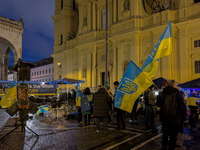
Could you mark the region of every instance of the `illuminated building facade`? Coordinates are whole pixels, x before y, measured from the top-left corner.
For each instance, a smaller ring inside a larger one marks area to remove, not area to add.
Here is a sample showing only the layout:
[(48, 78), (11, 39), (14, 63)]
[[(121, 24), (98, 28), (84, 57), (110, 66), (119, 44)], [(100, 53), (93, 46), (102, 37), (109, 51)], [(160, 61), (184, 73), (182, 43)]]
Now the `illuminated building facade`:
[[(167, 26), (168, 22), (172, 21), (173, 50), (173, 54), (160, 59), (158, 69), (154, 79), (161, 77), (168, 79), (174, 79), (178, 82), (182, 83), (199, 77), (200, 73), (200, 30), (199, 26), (200, 22), (200, 0), (109, 0), (109, 75), (111, 88), (113, 82), (120, 79), (123, 75), (130, 60), (132, 61), (141, 68), (151, 51), (158, 41)], [(105, 0), (55, 0), (55, 12), (53, 17), (55, 30), (55, 35), (54, 52), (52, 56), (54, 59), (54, 78), (57, 79), (65, 77), (87, 81), (81, 86), (95, 88), (104, 83), (105, 65), (105, 26), (106, 21)]]

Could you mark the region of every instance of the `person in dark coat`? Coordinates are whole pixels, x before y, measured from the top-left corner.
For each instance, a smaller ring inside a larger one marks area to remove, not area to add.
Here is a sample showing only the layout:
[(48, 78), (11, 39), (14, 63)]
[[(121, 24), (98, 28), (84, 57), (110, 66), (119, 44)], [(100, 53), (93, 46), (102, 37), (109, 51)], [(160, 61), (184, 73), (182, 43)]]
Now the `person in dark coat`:
[[(162, 130), (163, 130), (162, 143), (162, 149), (165, 150), (167, 149), (168, 145), (168, 137), (170, 137), (170, 143), (169, 148), (170, 150), (174, 150), (177, 145), (176, 143), (177, 137), (181, 123), (182, 118), (186, 113), (186, 107), (184, 103), (183, 99), (178, 89), (176, 88), (175, 87), (175, 81), (173, 80), (169, 80), (167, 83), (167, 85), (159, 95), (157, 99), (157, 106), (160, 107), (161, 107), (160, 114), (160, 120), (161, 120), (163, 125)], [(173, 94), (174, 94), (175, 99), (172, 100), (175, 100), (177, 102), (177, 106), (176, 108), (177, 112), (179, 112), (176, 118), (168, 117), (164, 117), (164, 114), (165, 98), (170, 95)]]
[(102, 87), (98, 90), (99, 91), (95, 93), (93, 97), (94, 107), (94, 113), (93, 111), (95, 118), (96, 116), (96, 132), (99, 133), (100, 131), (100, 123), (102, 119), (103, 122), (103, 132), (106, 133), (107, 131), (108, 120), (109, 112), (110, 102), (111, 104), (110, 99), (110, 97), (105, 88), (106, 87)]

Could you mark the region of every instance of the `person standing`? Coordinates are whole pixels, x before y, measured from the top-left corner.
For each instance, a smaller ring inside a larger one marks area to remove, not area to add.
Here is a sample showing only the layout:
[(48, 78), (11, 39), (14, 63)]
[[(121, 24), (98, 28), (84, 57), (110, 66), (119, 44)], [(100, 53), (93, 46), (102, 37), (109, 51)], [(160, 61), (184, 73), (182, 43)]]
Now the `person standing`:
[(100, 133), (100, 123), (102, 119), (103, 122), (103, 132), (106, 133), (107, 133), (108, 120), (110, 104), (111, 103), (110, 101), (110, 97), (105, 88), (106, 87), (102, 87), (98, 90), (99, 91), (95, 93), (93, 98), (94, 108), (94, 115), (96, 118), (96, 133)]
[(167, 150), (168, 144), (168, 137), (170, 137), (170, 143), (169, 148), (170, 150), (174, 150), (177, 145), (176, 143), (177, 137), (181, 123), (182, 118), (186, 113), (186, 107), (184, 103), (183, 99), (179, 91), (176, 87), (175, 82), (174, 80), (169, 80), (167, 83), (167, 85), (163, 90), (158, 96), (157, 101), (157, 106), (160, 107), (161, 107), (160, 112), (160, 122), (161, 120), (163, 125), (162, 128), (163, 133), (162, 140), (162, 148), (163, 150)]
[[(121, 131), (121, 129), (123, 130), (127, 129), (126, 128), (124, 120), (124, 111), (120, 109), (116, 108), (115, 107), (117, 114), (116, 113), (117, 127), (117, 131)], [(120, 82), (116, 81), (114, 83), (115, 94), (117, 90), (118, 89), (119, 83)], [(115, 99), (115, 95), (114, 93), (114, 97)]]
[(93, 98), (93, 94), (91, 93), (89, 88), (87, 87), (83, 93), (81, 99), (81, 111), (83, 115), (84, 113), (85, 122), (85, 126), (90, 125), (90, 121), (92, 112), (92, 104), (91, 106)]
[(150, 116), (151, 123), (150, 128), (153, 129), (154, 129), (154, 115), (155, 103), (156, 105), (155, 101), (157, 98), (153, 93), (154, 85), (150, 86), (148, 90), (150, 91), (146, 94), (148, 94), (148, 99), (144, 101), (146, 101), (145, 106), (146, 111), (145, 118), (145, 126), (148, 131), (149, 128), (148, 123), (148, 119)]
[(78, 123), (83, 123), (82, 119), (81, 106), (81, 100), (82, 94), (83, 94), (81, 90), (78, 90), (76, 101), (76, 106), (78, 110), (78, 114), (79, 112), (78, 117), (77, 119)]

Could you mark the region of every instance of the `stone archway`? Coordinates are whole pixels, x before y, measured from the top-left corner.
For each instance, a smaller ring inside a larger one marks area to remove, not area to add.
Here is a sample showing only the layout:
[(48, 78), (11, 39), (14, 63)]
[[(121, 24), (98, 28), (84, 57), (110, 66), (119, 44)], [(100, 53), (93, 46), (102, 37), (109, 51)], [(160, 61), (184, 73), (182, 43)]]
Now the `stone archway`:
[[(14, 59), (14, 65), (20, 57), (21, 59), (22, 57), (22, 36), (24, 29), (24, 25), (22, 20), (20, 17), (19, 21), (15, 21), (11, 19), (0, 16), (0, 55), (0, 80), (7, 80), (8, 61), (8, 57), (11, 49), (13, 51)], [(16, 73), (14, 76), (15, 76), (16, 79)]]

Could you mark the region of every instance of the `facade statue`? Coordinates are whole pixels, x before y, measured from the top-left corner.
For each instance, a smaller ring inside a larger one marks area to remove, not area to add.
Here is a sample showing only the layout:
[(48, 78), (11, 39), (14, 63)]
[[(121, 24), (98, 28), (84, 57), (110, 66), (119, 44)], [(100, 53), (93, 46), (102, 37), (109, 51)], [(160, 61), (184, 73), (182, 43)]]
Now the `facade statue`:
[(74, 39), (75, 38), (74, 31), (72, 31), (71, 38), (72, 39)]
[(84, 17), (83, 26), (87, 26), (87, 18), (85, 18)]
[(124, 2), (124, 10), (129, 10), (129, 1), (127, 0)]
[(163, 5), (163, 9), (165, 10), (169, 8), (169, 2), (166, 0), (165, 1)]
[(70, 32), (68, 32), (67, 41), (69, 41), (71, 39)]

